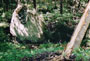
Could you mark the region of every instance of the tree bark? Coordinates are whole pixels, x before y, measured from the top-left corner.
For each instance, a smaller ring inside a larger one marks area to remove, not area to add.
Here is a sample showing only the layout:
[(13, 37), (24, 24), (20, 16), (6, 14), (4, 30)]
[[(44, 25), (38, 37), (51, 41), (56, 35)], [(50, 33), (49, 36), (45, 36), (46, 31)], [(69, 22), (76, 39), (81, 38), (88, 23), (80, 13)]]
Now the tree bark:
[(72, 37), (71, 38), (70, 42), (68, 44), (64, 53), (66, 58), (70, 58), (69, 57), (71, 54), (73, 50), (73, 49), (78, 48), (79, 48), (85, 34), (90, 22), (90, 2), (89, 2), (82, 17), (81, 18), (79, 23), (74, 32)]
[(65, 51), (64, 50), (61, 56), (58, 56), (52, 59), (51, 61), (62, 61), (65, 57), (65, 59), (69, 59), (70, 56), (72, 52), (75, 48), (79, 48), (85, 34), (90, 23), (90, 2), (89, 2), (82, 17), (81, 17), (80, 21), (75, 30), (72, 37), (71, 38), (70, 42), (67, 44)]

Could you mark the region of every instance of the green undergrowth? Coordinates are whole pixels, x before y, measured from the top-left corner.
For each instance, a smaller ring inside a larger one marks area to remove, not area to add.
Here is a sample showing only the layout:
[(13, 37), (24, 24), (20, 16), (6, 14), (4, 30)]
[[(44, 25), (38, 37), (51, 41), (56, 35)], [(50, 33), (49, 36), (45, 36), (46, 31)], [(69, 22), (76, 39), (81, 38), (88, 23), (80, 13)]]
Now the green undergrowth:
[[(33, 48), (32, 49), (31, 44), (24, 45), (20, 44), (14, 44), (10, 42), (6, 42), (2, 43), (0, 41), (0, 61), (19, 61), (24, 57), (31, 57), (36, 55), (37, 54), (43, 53), (46, 52), (50, 52), (63, 51), (64, 50), (64, 46), (59, 45), (61, 44), (56, 44), (50, 43), (37, 45), (33, 45), (34, 47), (38, 47), (37, 48)], [(73, 54), (77, 57), (75, 59), (76, 61), (81, 60), (88, 61), (90, 58), (90, 49), (89, 49), (77, 48), (79, 49), (75, 49), (73, 52)]]
[(36, 54), (46, 52), (46, 51), (51, 52), (51, 51), (54, 52), (59, 50), (63, 50), (63, 47), (59, 47), (61, 46), (58, 44), (51, 44), (53, 43), (43, 44), (39, 45), (38, 47), (34, 49), (33, 48), (29, 48), (31, 47), (27, 45), (25, 46), (21, 44), (14, 44), (10, 42), (6, 42), (4, 43), (0, 43), (0, 61), (19, 61), (22, 59), (20, 58), (27, 57), (31, 57), (35, 55)]
[(78, 61), (90, 61), (90, 48), (86, 49), (80, 48), (76, 49), (73, 51), (73, 53), (76, 57), (75, 60)]

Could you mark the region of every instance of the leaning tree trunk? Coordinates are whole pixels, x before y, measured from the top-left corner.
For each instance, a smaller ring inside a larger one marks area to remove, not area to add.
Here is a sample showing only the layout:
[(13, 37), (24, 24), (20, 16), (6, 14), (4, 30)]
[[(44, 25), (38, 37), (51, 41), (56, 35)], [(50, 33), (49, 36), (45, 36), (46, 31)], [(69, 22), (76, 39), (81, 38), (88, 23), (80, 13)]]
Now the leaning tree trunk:
[(43, 20), (44, 20), (42, 15), (39, 15), (36, 11), (35, 9), (31, 10), (27, 7), (30, 5), (25, 5), (19, 2), (17, 7), (14, 11), (12, 17), (10, 27), (10, 33), (14, 36), (18, 37), (20, 40), (29, 40), (33, 42), (36, 42), (40, 39), (43, 34)]
[(56, 57), (51, 60), (54, 61), (59, 61), (65, 58), (68, 59), (69, 59), (70, 56), (72, 52), (75, 48), (79, 48), (85, 34), (90, 23), (90, 2), (89, 2), (82, 17), (81, 17), (80, 21), (75, 30), (72, 37), (71, 38), (70, 42), (68, 43), (66, 48), (64, 52), (63, 52), (61, 56)]
[(64, 53), (66, 58), (70, 58), (68, 57), (70, 56), (72, 51), (74, 50), (72, 49), (79, 48), (85, 34), (88, 27), (90, 23), (90, 2), (89, 2), (82, 17), (81, 18), (81, 19), (78, 25), (75, 30), (71, 39), (67, 46), (67, 47)]
[[(72, 51), (73, 48), (78, 48), (80, 45), (85, 34), (86, 31), (89, 25), (90, 22), (90, 1), (87, 6), (83, 15), (81, 18), (80, 22), (79, 23), (73, 34), (73, 35), (70, 41), (70, 43), (68, 45), (66, 50), (66, 53), (68, 51), (68, 53), (70, 53), (70, 49)], [(68, 49), (68, 48), (70, 48)], [(68, 54), (69, 55), (69, 54)]]

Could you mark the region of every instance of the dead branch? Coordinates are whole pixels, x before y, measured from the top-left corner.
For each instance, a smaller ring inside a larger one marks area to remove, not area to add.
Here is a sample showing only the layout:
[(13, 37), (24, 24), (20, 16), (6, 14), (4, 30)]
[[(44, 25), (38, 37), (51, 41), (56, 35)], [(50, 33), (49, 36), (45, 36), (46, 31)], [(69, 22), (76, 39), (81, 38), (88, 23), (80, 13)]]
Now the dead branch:
[(0, 27), (8, 27), (10, 25), (8, 23), (2, 22), (1, 24), (0, 22)]

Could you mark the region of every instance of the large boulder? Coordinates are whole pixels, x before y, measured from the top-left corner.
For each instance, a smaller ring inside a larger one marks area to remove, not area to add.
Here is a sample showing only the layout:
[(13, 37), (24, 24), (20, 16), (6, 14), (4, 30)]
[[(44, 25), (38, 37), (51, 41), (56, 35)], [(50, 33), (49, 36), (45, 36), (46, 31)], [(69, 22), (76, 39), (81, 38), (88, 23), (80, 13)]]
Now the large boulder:
[(38, 14), (36, 10), (34, 9), (30, 10), (27, 5), (18, 4), (17, 8), (14, 10), (11, 21), (10, 26), (10, 33), (14, 36), (20, 39), (21, 40), (32, 40), (32, 42), (36, 42), (40, 39), (43, 34), (43, 26), (44, 20), (42, 14)]

